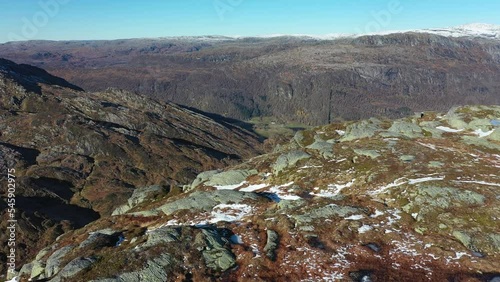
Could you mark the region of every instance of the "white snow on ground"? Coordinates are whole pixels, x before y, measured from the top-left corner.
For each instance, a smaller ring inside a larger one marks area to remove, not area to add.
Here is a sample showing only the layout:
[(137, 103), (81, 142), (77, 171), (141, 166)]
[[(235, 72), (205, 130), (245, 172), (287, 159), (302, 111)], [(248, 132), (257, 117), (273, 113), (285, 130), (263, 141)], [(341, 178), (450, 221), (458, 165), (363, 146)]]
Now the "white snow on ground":
[(239, 189), (239, 191), (246, 192), (251, 192), (262, 189), (268, 186), (268, 185), (264, 183), (262, 184), (250, 185), (246, 187)]
[(20, 281), (18, 277), (15, 277), (10, 280), (6, 281), (7, 282), (16, 282)]
[(377, 210), (374, 211), (376, 212), (369, 217), (373, 218), (377, 218), (379, 216), (384, 215), (384, 212)]
[(201, 226), (215, 223), (219, 222), (224, 221), (230, 222), (239, 221), (244, 217), (250, 214), (253, 210), (251, 206), (244, 204), (219, 204), (213, 208), (210, 214), (207, 213), (203, 213), (189, 221), (181, 222), (177, 219), (173, 219), (161, 226), (148, 230), (149, 233), (159, 228), (166, 226)]
[(359, 228), (358, 229), (358, 233), (362, 234), (367, 232), (373, 229), (373, 227), (369, 225), (364, 225)]
[(255, 244), (251, 244), (250, 246), (252, 249), (253, 254), (254, 252), (254, 257), (252, 258), (256, 259), (254, 258), (259, 258), (261, 257), (260, 252), (257, 245)]
[(298, 200), (302, 198), (298, 196), (293, 194), (290, 194), (282, 189), (288, 187), (294, 184), (294, 182), (291, 182), (283, 185), (271, 187), (268, 191), (275, 194), (279, 197), (280, 200)]
[(232, 222), (241, 220), (243, 217), (251, 213), (252, 207), (248, 205), (244, 204), (220, 204), (214, 207), (211, 214), (213, 218), (208, 221), (211, 223), (216, 223), (222, 221)]
[(441, 177), (427, 177), (415, 179), (409, 179), (408, 184), (415, 184), (424, 182), (435, 181), (440, 181), (444, 179), (445, 177), (443, 176), (439, 176)]
[(471, 23), (473, 24), (460, 25), (460, 26), (445, 28), (440, 28), (417, 30), (419, 32), (426, 32), (440, 35), (444, 36), (455, 37), (481, 37), (493, 39), (500, 39), (500, 26), (496, 25), (480, 23)]
[(439, 181), (444, 180), (444, 176), (435, 177), (429, 176), (425, 177), (416, 179), (407, 179), (404, 177), (396, 179), (394, 182), (387, 185), (381, 187), (376, 190), (368, 192), (369, 195), (377, 195), (382, 193), (391, 188), (400, 186), (404, 184), (409, 184), (411, 185), (424, 182), (433, 181)]
[(474, 131), (474, 135), (475, 134), (480, 138), (486, 137), (490, 135), (495, 131), (493, 130), (492, 130), (485, 132), (481, 129), (478, 129)]
[(456, 180), (458, 181), (454, 181), (452, 182), (465, 183), (469, 183), (480, 184), (484, 185), (500, 187), (500, 184), (496, 183), (491, 183), (483, 181), (467, 180), (462, 180), (464, 181)]
[(433, 150), (437, 150), (436, 146), (432, 144), (423, 143), (419, 142), (416, 142), (419, 144), (425, 147), (429, 148)]
[(324, 166), (309, 166), (305, 165), (307, 166), (303, 166), (298, 169), (302, 169), (317, 168), (321, 168)]
[(238, 184), (230, 185), (217, 186), (213, 186), (218, 190), (233, 190), (241, 186), (246, 184), (248, 182), (244, 181)]
[[(387, 218), (387, 223), (389, 226), (395, 223), (401, 219), (402, 217), (400, 216), (401, 212), (402, 211), (395, 209), (391, 209), (393, 210), (388, 210), (389, 214), (390, 214)], [(392, 218), (391, 216), (392, 214)]]
[(381, 193), (391, 188), (400, 186), (407, 183), (406, 181), (401, 181), (405, 178), (403, 177), (404, 178), (399, 178), (394, 181), (394, 182), (389, 184), (385, 186), (383, 186), (378, 189), (374, 191), (369, 192), (368, 194), (371, 195), (376, 195)]
[(351, 215), (351, 216), (344, 218), (347, 220), (359, 220), (364, 218), (364, 216), (362, 215)]
[(320, 197), (326, 197), (328, 198), (336, 196), (345, 188), (349, 188), (350, 187), (354, 184), (355, 180), (354, 178), (352, 181), (345, 184), (332, 184), (328, 185), (327, 190), (322, 191), (318, 193), (313, 193), (312, 195)]
[(443, 126), (439, 126), (435, 128), (446, 132), (455, 133), (461, 132), (465, 129), (455, 129)]

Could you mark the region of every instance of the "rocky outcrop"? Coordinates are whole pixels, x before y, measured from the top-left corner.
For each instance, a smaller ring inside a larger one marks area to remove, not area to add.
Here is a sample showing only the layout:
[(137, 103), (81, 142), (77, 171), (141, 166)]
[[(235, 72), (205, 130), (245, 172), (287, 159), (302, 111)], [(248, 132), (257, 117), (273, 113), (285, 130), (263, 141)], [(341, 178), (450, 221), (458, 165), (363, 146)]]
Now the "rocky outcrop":
[(301, 160), (302, 160), (310, 158), (310, 155), (304, 152), (305, 151), (296, 150), (295, 151), (291, 151), (286, 153), (279, 156), (276, 161), (273, 165), (272, 167), (274, 175), (275, 174), (277, 174), (286, 169), (295, 166), (295, 164)]
[[(27, 255), (41, 249), (67, 231), (84, 226), (102, 216), (123, 214), (140, 205), (170, 193), (174, 194), (180, 190), (178, 186), (192, 181), (200, 171), (220, 168), (257, 154), (260, 147), (259, 137), (223, 119), (217, 120), (171, 103), (163, 103), (121, 90), (111, 89), (97, 93), (88, 93), (40, 69), (26, 65), (20, 65), (1, 59), (0, 64), (0, 155), (0, 168), (4, 171), (14, 168), (18, 187), (16, 194), (16, 215), (19, 222), (17, 242), (18, 263), (25, 262)], [(0, 273), (5, 273), (5, 256), (0, 256)], [(8, 233), (0, 233), (0, 241), (6, 241)], [(0, 228), (5, 229), (7, 222), (2, 220)], [(8, 209), (2, 208), (3, 217)], [(6, 245), (0, 251), (6, 253)]]
[[(500, 165), (500, 151), (498, 141), (488, 138), (498, 127), (494, 122), (500, 114), (500, 107), (459, 107), (445, 115), (426, 111), (424, 117), (410, 117), (395, 121), (384, 119), (353, 123), (339, 123), (304, 131), (275, 151), (222, 170), (199, 175), (188, 191), (157, 195), (153, 201), (143, 201), (130, 212), (98, 220), (84, 227), (61, 236), (54, 244), (40, 252), (36, 259), (22, 268), (23, 277), (84, 281), (149, 281), (180, 280), (204, 281), (208, 278), (215, 281), (255, 280), (326, 281), (494, 281), (498, 275), (497, 263), (500, 251), (499, 227), (497, 223), (500, 179), (497, 172)], [(321, 148), (306, 148), (324, 139), (335, 154), (327, 159), (321, 152)], [(452, 115), (453, 125), (462, 124), (463, 128), (453, 128), (448, 115)], [(360, 128), (371, 128), (369, 134), (363, 134)], [(274, 173), (278, 163), (279, 173)]]
[(157, 185), (147, 186), (149, 187), (138, 188), (134, 190), (131, 197), (127, 201), (127, 203), (117, 208), (113, 211), (112, 215), (118, 215), (123, 214), (127, 212), (143, 202), (147, 199), (151, 197), (160, 195), (163, 191), (162, 187)]

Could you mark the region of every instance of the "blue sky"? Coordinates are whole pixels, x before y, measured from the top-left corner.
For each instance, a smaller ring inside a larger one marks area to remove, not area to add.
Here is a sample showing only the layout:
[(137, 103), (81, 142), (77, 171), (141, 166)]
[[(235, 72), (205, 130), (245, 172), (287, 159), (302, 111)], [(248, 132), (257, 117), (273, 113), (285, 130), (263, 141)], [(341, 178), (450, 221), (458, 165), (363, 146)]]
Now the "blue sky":
[(0, 42), (33, 39), (64, 40), (93, 39), (110, 39), (147, 37), (209, 35), (238, 35), (242, 36), (280, 34), (311, 34), (352, 33), (437, 27), (446, 27), (476, 22), (500, 24), (500, 0), (471, 1), (453, 0), (308, 0), (133, 0), (0, 0)]

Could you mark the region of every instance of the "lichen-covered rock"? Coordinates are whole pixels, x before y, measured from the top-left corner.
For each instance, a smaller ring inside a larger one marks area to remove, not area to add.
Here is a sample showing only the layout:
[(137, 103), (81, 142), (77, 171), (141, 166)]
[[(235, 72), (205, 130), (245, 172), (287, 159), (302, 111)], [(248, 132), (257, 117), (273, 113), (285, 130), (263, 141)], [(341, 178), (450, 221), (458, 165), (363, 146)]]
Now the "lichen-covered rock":
[(107, 278), (90, 281), (92, 282), (120, 282), (141, 281), (162, 282), (167, 281), (172, 278), (170, 273), (165, 268), (172, 263), (172, 259), (169, 254), (162, 253), (158, 257), (148, 260), (143, 268), (137, 271), (123, 273), (117, 274), (115, 278)]
[(106, 247), (115, 246), (115, 245), (118, 240), (119, 235), (120, 233), (116, 231), (112, 230), (108, 230), (104, 230), (96, 231), (91, 233), (88, 237), (87, 239), (80, 243), (78, 247), (81, 248), (85, 248), (90, 246), (90, 247), (94, 249)]
[(195, 188), (202, 183), (209, 180), (212, 176), (220, 172), (219, 170), (211, 170), (209, 171), (205, 171), (197, 175), (197, 176), (193, 182), (192, 181), (191, 185), (187, 185), (184, 187), (184, 191), (189, 191)]
[(257, 174), (259, 172), (256, 170), (230, 170), (214, 174), (209, 177), (208, 181), (203, 184), (209, 186), (220, 186), (233, 185), (238, 184), (246, 180), (247, 177), (253, 175)]
[(88, 257), (90, 258), (77, 258), (73, 260), (64, 266), (55, 277), (50, 280), (51, 281), (55, 282), (66, 281), (70, 278), (74, 276), (81, 271), (82, 271), (90, 267), (95, 263), (96, 259), (92, 257)]
[(357, 155), (369, 157), (373, 159), (374, 159), (381, 156), (381, 155), (378, 151), (374, 150), (366, 149), (355, 149), (353, 150)]
[(343, 217), (354, 214), (354, 213), (358, 213), (363, 212), (359, 209), (354, 207), (345, 206), (341, 206), (336, 204), (331, 204), (324, 206), (310, 210), (302, 214), (292, 216), (296, 221), (299, 224), (307, 223), (311, 222), (316, 219), (321, 218), (329, 218), (335, 216), (339, 217)]
[(219, 204), (235, 203), (239, 203), (245, 200), (255, 200), (259, 199), (259, 196), (253, 193), (242, 192), (230, 190), (218, 190), (209, 192), (201, 191), (196, 191), (190, 194), (189, 197), (182, 198), (172, 202), (163, 205), (157, 209), (168, 215), (180, 210), (199, 210), (206, 211), (210, 210), (214, 207)]
[(279, 244), (279, 235), (273, 230), (268, 229), (266, 232), (267, 236), (266, 246), (265, 244), (264, 251), (266, 252), (266, 256), (273, 261), (276, 260), (276, 249), (278, 248)]
[(404, 136), (410, 138), (417, 138), (422, 136), (422, 128), (416, 124), (410, 122), (404, 121), (394, 121), (392, 125), (388, 130), (387, 134), (383, 134), (382, 136), (388, 136), (386, 137), (393, 136), (395, 137), (400, 136)]
[(217, 271), (225, 271), (236, 265), (236, 261), (234, 255), (227, 246), (229, 243), (227, 239), (222, 237), (216, 230), (208, 229), (202, 229), (202, 233), (198, 234), (195, 244), (200, 244), (203, 246), (202, 253), (204, 259), (207, 267)]
[(378, 119), (372, 118), (369, 120), (364, 120), (347, 126), (345, 133), (340, 140), (342, 142), (350, 141), (358, 139), (367, 138), (374, 136), (378, 132), (382, 130), (381, 123)]
[(412, 155), (403, 155), (399, 157), (400, 160), (404, 162), (410, 162), (414, 161), (416, 157)]
[(72, 250), (74, 249), (74, 246), (67, 246), (56, 250), (52, 255), (50, 255), (46, 262), (45, 271), (45, 276), (47, 277), (51, 277), (58, 273), (63, 266), (60, 264), (65, 256)]
[(332, 158), (334, 156), (333, 147), (332, 143), (326, 141), (322, 139), (321, 138), (320, 136), (316, 135), (314, 138), (314, 142), (310, 145), (305, 148), (310, 149), (318, 151), (319, 155), (320, 155), (325, 158), (328, 159)]
[(299, 132), (296, 132), (292, 140), (295, 141), (295, 142), (298, 146), (303, 148), (304, 146), (304, 144), (303, 143), (305, 138), (303, 132), (301, 131), (297, 131)]
[(145, 187), (141, 188), (138, 188), (133, 191), (132, 195), (127, 201), (127, 203), (119, 207), (113, 211), (112, 215), (116, 215), (123, 214), (125, 213), (146, 200), (149, 197), (160, 194), (163, 190), (162, 186), (157, 185), (154, 185)]
[(405, 210), (410, 211), (414, 207), (418, 207), (420, 210), (420, 216), (422, 216), (437, 209), (447, 209), (453, 207), (467, 207), (484, 205), (486, 198), (485, 196), (475, 192), (463, 189), (459, 189), (450, 187), (444, 187), (424, 185), (420, 185), (416, 192), (416, 196), (409, 204), (404, 207)]
[(179, 240), (180, 236), (181, 236), (179, 228), (166, 226), (167, 227), (164, 227), (158, 228), (147, 233), (147, 241), (141, 245), (140, 246), (141, 250), (142, 249), (159, 245), (165, 243), (170, 243)]
[(275, 162), (272, 167), (274, 175), (279, 173), (287, 168), (292, 167), (299, 161), (301, 160), (310, 158), (310, 155), (303, 151), (298, 150), (294, 150), (284, 154), (280, 155)]
[(488, 137), (487, 135), (487, 139), (495, 141), (500, 142), (500, 128), (496, 128)]

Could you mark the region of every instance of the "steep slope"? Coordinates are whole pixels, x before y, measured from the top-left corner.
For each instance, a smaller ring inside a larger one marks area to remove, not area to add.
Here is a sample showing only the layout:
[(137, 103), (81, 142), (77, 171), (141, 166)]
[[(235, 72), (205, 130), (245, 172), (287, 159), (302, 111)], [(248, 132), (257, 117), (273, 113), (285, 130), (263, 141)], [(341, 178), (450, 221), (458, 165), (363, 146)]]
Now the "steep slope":
[(393, 120), (370, 119), (357, 122), (333, 124), (298, 133), (290, 142), (277, 148), (275, 152), (254, 158), (224, 171), (208, 171), (199, 175), (193, 183), (184, 187), (185, 193), (175, 196), (147, 198), (147, 190), (140, 191), (130, 199), (126, 209), (118, 208), (112, 217), (101, 219), (82, 229), (66, 234), (50, 247), (40, 252), (33, 262), (24, 266), (20, 274), (27, 278), (40, 279), (53, 277), (52, 281), (154, 281), (472, 281), (497, 281), (500, 277), (498, 266), (500, 261), (499, 191), (500, 183), (500, 107), (477, 106), (454, 108), (445, 115), (429, 112), (422, 116)]
[[(88, 93), (39, 69), (25, 65), (17, 65), (10, 61), (0, 60), (0, 163), (2, 188), (7, 181), (6, 170), (14, 167), (17, 186), (15, 195), (18, 221), (17, 239), (18, 263), (66, 231), (75, 228), (79, 228), (100, 217), (109, 215), (116, 207), (126, 202), (135, 189), (154, 184), (158, 186), (153, 195), (179, 192), (178, 184), (190, 181), (201, 171), (218, 168), (241, 161), (260, 152), (260, 141), (256, 135), (226, 122), (212, 119), (171, 103), (162, 103), (124, 91), (111, 89), (96, 93)], [(2, 190), (2, 231), (6, 226), (7, 211), (3, 196), (7, 197), (7, 191)], [(5, 273), (6, 245), (2, 245), (0, 273)], [(8, 234), (1, 232), (0, 241), (5, 243)]]
[(468, 36), (464, 27), (462, 36), (456, 38), (454, 34), (424, 31), (323, 40), (305, 37), (249, 38), (176, 38), (57, 42), (39, 41), (0, 44), (0, 54), (17, 61), (37, 65), (89, 90), (102, 90), (108, 87), (117, 87), (210, 112), (238, 119), (246, 119), (258, 116), (271, 116), (280, 121), (317, 125), (325, 124), (338, 119), (348, 120), (378, 116), (400, 117), (422, 110), (446, 110), (455, 105), (472, 104), (499, 104), (500, 40), (478, 36)]

